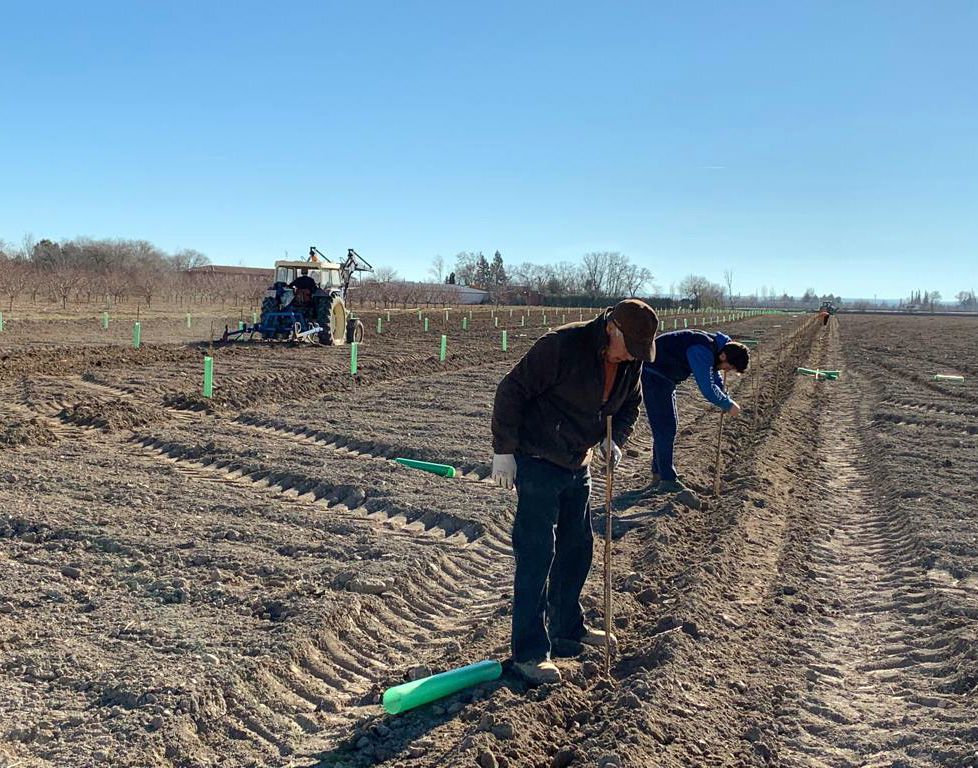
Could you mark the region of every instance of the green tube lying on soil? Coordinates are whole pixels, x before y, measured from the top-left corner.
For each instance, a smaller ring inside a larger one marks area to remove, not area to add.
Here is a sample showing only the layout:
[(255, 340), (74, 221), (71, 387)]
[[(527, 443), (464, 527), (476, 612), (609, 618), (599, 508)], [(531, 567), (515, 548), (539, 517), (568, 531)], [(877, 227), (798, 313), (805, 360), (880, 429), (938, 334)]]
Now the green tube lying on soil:
[(407, 467), (417, 469), (434, 473), (444, 477), (453, 478), (456, 476), (456, 470), (453, 466), (405, 458), (395, 458), (394, 461)]
[(838, 371), (815, 369), (811, 369), (799, 367), (796, 371), (801, 374), (825, 378), (831, 380), (837, 380), (842, 372)]
[(501, 676), (502, 670), (501, 664), (495, 660), (485, 660), (470, 665), (389, 688), (383, 694), (383, 707), (390, 714), (398, 714), (447, 696), (474, 685), (495, 680)]
[(935, 381), (944, 381), (963, 382), (965, 377), (962, 375), (937, 374), (933, 376)]

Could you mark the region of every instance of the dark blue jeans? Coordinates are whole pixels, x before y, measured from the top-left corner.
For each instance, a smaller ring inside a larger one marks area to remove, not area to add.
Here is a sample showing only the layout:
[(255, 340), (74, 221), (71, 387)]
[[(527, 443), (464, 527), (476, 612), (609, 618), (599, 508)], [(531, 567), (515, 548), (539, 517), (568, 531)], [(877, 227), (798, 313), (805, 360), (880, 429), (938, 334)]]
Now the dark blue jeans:
[(593, 537), (589, 504), (591, 482), (588, 468), (569, 470), (543, 460), (517, 454), (516, 484), (518, 499), (512, 539), (516, 564), (514, 583), (511, 650), (514, 662), (544, 659), (550, 655), (551, 637), (577, 640), (584, 635), (584, 618), (579, 599), (592, 562)]
[(678, 414), (676, 406), (675, 387), (672, 382), (652, 372), (643, 371), (642, 376), (643, 399), (653, 439), (652, 472), (659, 475), (664, 480), (671, 481), (677, 479), (677, 474), (673, 464), (674, 444), (678, 426)]

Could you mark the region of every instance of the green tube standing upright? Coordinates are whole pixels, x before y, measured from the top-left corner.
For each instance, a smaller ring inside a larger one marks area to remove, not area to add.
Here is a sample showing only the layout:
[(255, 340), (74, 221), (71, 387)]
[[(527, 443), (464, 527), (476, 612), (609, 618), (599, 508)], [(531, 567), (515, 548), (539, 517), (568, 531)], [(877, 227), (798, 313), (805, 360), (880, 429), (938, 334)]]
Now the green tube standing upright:
[(141, 345), (141, 324), (139, 321), (135, 321), (133, 328), (133, 338), (132, 342), (134, 348), (139, 349)]
[(384, 692), (382, 701), (385, 710), (390, 714), (398, 714), (447, 696), (469, 687), (498, 679), (502, 673), (501, 664), (495, 660), (485, 660), (470, 665), (389, 688)]
[(354, 341), (350, 345), (350, 367), (351, 375), (355, 375), (357, 373), (358, 361), (358, 343)]
[(103, 330), (108, 330), (109, 324), (109, 319), (108, 312), (103, 312), (101, 320)]
[(439, 358), (442, 363), (446, 360), (447, 352), (447, 335), (441, 335), (440, 346)]
[(4, 313), (0, 312), (0, 332), (3, 332), (4, 326), (3, 314)]
[(502, 340), (501, 342), (502, 346), (502, 351), (508, 351), (508, 334), (507, 330), (502, 330)]
[(206, 398), (211, 398), (213, 394), (213, 358), (209, 356), (204, 356), (202, 396)]

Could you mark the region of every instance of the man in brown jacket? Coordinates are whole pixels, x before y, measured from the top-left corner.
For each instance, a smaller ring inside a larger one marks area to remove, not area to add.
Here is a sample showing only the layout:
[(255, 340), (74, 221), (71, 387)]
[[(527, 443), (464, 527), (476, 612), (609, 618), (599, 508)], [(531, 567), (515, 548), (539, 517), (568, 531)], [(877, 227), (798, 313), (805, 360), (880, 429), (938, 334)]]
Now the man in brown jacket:
[(645, 303), (631, 298), (601, 313), (593, 321), (567, 324), (541, 337), (498, 385), (492, 414), (493, 480), (502, 487), (517, 490), (518, 500), (512, 539), (516, 565), (514, 584), (511, 650), (515, 670), (532, 684), (559, 682), (561, 674), (549, 655), (577, 655), (584, 645), (603, 645), (605, 632), (586, 627), (579, 598), (592, 562), (593, 538), (589, 506), (590, 484), (589, 462), (596, 444), (603, 455), (606, 417), (612, 416), (612, 456), (604, 458), (618, 464), (623, 444), (631, 433), (641, 402), (641, 362), (654, 360), (654, 338), (658, 323), (656, 313)]

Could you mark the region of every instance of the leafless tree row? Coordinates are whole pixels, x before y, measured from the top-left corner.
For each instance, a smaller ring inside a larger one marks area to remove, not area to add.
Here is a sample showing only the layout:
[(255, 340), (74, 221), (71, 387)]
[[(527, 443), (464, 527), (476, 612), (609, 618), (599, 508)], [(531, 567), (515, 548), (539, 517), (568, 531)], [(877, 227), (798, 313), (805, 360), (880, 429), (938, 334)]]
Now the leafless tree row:
[(208, 258), (196, 250), (184, 250), (169, 254), (143, 240), (101, 240), (81, 239), (59, 242), (44, 239), (36, 241), (28, 235), (18, 248), (0, 241), (0, 294), (10, 310), (16, 300), (54, 302), (66, 309), (69, 305), (98, 305), (104, 307), (133, 303), (149, 307), (160, 301), (180, 306), (207, 303), (229, 304), (235, 306), (259, 304), (269, 281), (264, 275), (193, 273), (186, 270), (208, 264)]

